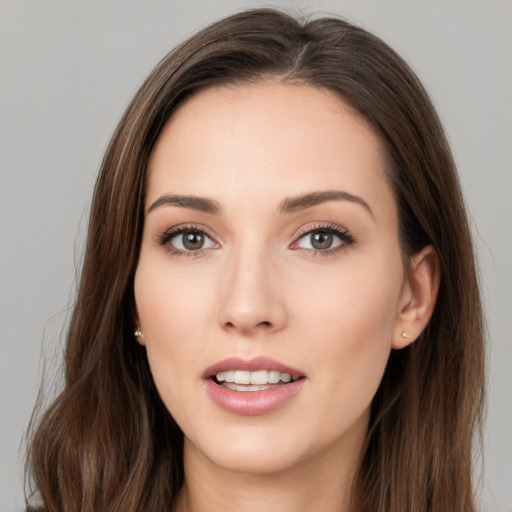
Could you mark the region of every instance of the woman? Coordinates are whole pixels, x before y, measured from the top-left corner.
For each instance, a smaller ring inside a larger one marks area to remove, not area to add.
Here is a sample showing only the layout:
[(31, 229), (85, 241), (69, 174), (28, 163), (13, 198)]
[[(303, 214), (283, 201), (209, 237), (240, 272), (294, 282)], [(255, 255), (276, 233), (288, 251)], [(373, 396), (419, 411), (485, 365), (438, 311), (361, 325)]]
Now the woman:
[(200, 32), (165, 58), (144, 83), (125, 113), (108, 148), (95, 189), (81, 283), (67, 340), (65, 389), (42, 418), (31, 445), (29, 465), (42, 510), (90, 511), (109, 510), (242, 510), (404, 511), (476, 511), (471, 480), (471, 443), (480, 418), (483, 379), (482, 318), (471, 240), (455, 169), (441, 125), (422, 86), (404, 62), (378, 38), (341, 20), (325, 18), (303, 24), (276, 10), (255, 10), (229, 17)]

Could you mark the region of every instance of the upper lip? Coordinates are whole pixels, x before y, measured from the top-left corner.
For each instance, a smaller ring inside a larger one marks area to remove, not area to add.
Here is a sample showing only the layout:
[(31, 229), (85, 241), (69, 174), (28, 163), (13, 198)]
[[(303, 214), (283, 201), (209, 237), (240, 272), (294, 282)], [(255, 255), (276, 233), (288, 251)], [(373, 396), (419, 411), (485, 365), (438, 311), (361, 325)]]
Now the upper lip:
[(289, 374), (294, 380), (300, 377), (304, 377), (304, 373), (281, 362), (271, 358), (262, 356), (249, 359), (244, 359), (240, 357), (230, 357), (222, 360), (212, 365), (205, 370), (202, 375), (202, 379), (208, 379), (214, 376), (221, 371), (231, 371), (238, 370), (253, 371), (266, 370)]

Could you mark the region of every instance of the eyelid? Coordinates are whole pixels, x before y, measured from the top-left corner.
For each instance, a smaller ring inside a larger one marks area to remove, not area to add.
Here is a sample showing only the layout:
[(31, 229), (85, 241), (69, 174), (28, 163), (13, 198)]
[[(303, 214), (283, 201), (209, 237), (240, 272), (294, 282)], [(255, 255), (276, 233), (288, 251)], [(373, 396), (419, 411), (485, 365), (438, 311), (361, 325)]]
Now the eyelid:
[(157, 244), (165, 248), (172, 253), (177, 255), (192, 256), (206, 252), (213, 247), (206, 248), (202, 248), (195, 250), (189, 250), (185, 251), (168, 245), (170, 241), (174, 237), (188, 231), (194, 231), (202, 233), (213, 242), (219, 247), (221, 247), (216, 237), (212, 234), (210, 229), (204, 225), (198, 224), (187, 223), (185, 224), (179, 224), (171, 227), (156, 237)]
[(351, 235), (348, 229), (338, 225), (331, 222), (315, 222), (315, 223), (304, 226), (298, 231), (294, 237), (295, 241), (302, 237), (313, 232), (322, 230), (330, 232), (334, 234), (347, 235)]
[[(355, 244), (355, 239), (348, 229), (345, 228), (331, 222), (317, 222), (312, 225), (308, 225), (301, 228), (295, 236), (290, 248), (294, 250), (301, 250), (307, 252), (318, 254), (332, 254), (337, 251), (345, 248), (349, 245)], [(341, 243), (332, 248), (326, 249), (324, 250), (299, 247), (292, 247), (295, 245), (304, 237), (318, 231), (324, 231), (332, 234), (338, 237), (341, 241)]]

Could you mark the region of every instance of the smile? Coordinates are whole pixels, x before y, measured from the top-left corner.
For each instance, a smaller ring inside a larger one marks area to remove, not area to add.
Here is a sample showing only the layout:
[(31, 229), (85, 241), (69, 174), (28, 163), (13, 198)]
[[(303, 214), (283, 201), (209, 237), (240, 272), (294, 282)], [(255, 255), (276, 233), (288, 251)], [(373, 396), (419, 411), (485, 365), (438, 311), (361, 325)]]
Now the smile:
[(269, 413), (281, 407), (302, 390), (307, 379), (304, 374), (273, 359), (259, 357), (249, 360), (245, 360), (238, 358), (229, 358), (214, 365), (203, 373), (208, 392), (214, 403), (229, 412), (240, 415), (260, 415)]
[(225, 388), (237, 391), (248, 392), (261, 391), (272, 387), (276, 385), (286, 384), (292, 381), (291, 375), (287, 373), (282, 373), (276, 370), (261, 370), (252, 372), (241, 370), (218, 372), (215, 377), (216, 381)]

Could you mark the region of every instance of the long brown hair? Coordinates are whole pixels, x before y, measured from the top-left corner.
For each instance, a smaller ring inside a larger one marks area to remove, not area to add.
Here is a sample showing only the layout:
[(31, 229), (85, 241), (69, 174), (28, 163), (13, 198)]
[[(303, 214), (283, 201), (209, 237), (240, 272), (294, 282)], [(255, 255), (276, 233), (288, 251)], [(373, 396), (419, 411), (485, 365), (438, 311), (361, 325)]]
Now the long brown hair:
[(386, 147), (387, 169), (399, 210), (401, 247), (406, 268), (409, 257), (431, 243), (439, 256), (442, 281), (433, 317), (419, 339), (405, 350), (393, 351), (374, 402), (363, 462), (353, 487), (353, 510), (388, 512), (476, 511), (471, 475), (473, 437), (480, 424), (483, 395), (483, 331), (481, 306), (469, 227), (455, 167), (441, 124), (424, 89), (404, 61), (380, 39), (338, 18), (324, 18), (301, 22), (277, 10), (263, 9), (242, 12), (209, 26), (173, 51), (157, 65), (129, 105), (109, 144), (94, 191), (83, 270), (65, 349), (65, 388), (41, 417), (31, 439), (27, 465), (33, 497), (41, 503), (30, 510), (78, 512), (171, 510), (183, 482), (183, 435), (155, 390), (144, 349), (134, 341), (134, 278), (144, 220), (144, 199), (148, 158), (163, 126), (184, 99), (206, 87), (257, 82), (271, 77), (335, 91), (373, 126)]

